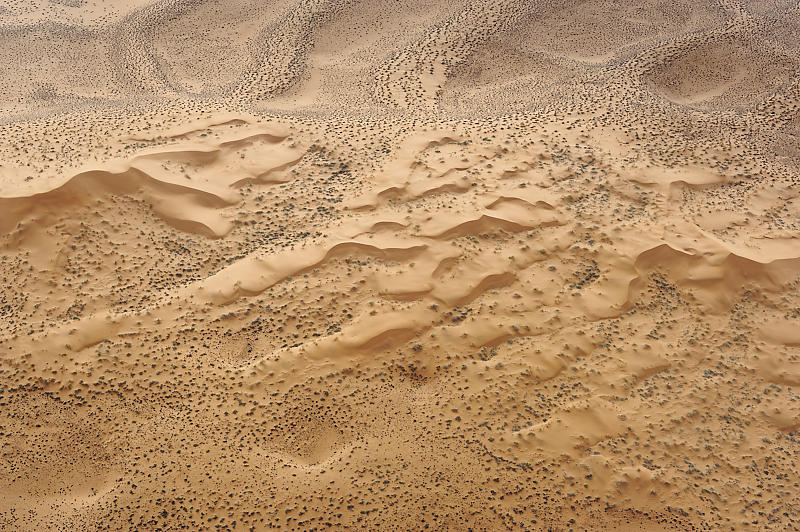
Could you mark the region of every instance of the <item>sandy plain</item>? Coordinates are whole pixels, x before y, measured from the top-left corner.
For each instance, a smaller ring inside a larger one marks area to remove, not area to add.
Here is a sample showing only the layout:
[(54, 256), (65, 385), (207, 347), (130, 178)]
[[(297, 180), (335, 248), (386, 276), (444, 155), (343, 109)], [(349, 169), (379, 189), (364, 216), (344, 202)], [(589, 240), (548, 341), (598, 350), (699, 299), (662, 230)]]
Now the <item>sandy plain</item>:
[(0, 7), (0, 530), (324, 530), (794, 530), (800, 528), (798, 470), (800, 440), (800, 4), (786, 1), (576, 1), (286, 0), (166, 1), (11, 0)]

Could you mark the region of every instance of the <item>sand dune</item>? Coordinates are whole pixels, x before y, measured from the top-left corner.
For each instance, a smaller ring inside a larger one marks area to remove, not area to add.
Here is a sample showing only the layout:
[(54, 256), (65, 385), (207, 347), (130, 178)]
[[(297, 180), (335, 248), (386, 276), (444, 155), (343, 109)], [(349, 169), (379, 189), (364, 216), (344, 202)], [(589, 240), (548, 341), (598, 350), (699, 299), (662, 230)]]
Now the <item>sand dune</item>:
[(521, 1), (120, 1), (45, 0), (0, 5), (0, 530), (293, 530), (348, 529), (383, 530), (792, 530), (798, 528), (796, 471), (800, 422), (800, 291), (800, 158), (800, 7), (789, 1)]

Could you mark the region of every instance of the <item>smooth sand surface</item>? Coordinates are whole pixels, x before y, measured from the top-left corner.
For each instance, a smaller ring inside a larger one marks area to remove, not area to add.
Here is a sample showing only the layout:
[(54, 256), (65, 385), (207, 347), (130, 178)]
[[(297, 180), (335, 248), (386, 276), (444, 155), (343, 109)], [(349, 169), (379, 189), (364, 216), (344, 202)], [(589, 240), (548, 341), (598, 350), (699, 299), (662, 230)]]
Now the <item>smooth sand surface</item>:
[(789, 1), (590, 1), (274, 0), (159, 1), (40, 0), (4, 2), (0, 13), (0, 530), (795, 530), (800, 528), (800, 80), (800, 6)]

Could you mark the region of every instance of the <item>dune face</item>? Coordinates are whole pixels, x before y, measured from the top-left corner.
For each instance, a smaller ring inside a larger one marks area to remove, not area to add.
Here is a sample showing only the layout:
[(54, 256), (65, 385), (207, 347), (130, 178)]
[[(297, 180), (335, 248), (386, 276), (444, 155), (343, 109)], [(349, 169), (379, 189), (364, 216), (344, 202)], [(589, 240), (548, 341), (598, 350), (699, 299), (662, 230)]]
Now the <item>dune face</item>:
[(462, 1), (122, 1), (43, 0), (0, 5), (0, 530), (251, 530), (392, 529), (415, 530), (794, 530), (800, 526), (797, 474), (800, 431), (800, 7), (785, 1)]

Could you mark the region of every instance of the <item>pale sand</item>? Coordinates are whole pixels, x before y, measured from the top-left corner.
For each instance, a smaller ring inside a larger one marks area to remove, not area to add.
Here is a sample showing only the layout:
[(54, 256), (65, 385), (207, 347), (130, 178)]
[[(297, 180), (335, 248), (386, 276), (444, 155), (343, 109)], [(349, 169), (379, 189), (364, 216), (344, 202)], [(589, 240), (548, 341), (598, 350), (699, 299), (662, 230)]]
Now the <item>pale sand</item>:
[(800, 394), (800, 8), (793, 2), (546, 2), (322, 1), (95, 2), (88, 0), (6, 2), (0, 13), (0, 530), (308, 530), (334, 528), (433, 530), (798, 530)]

